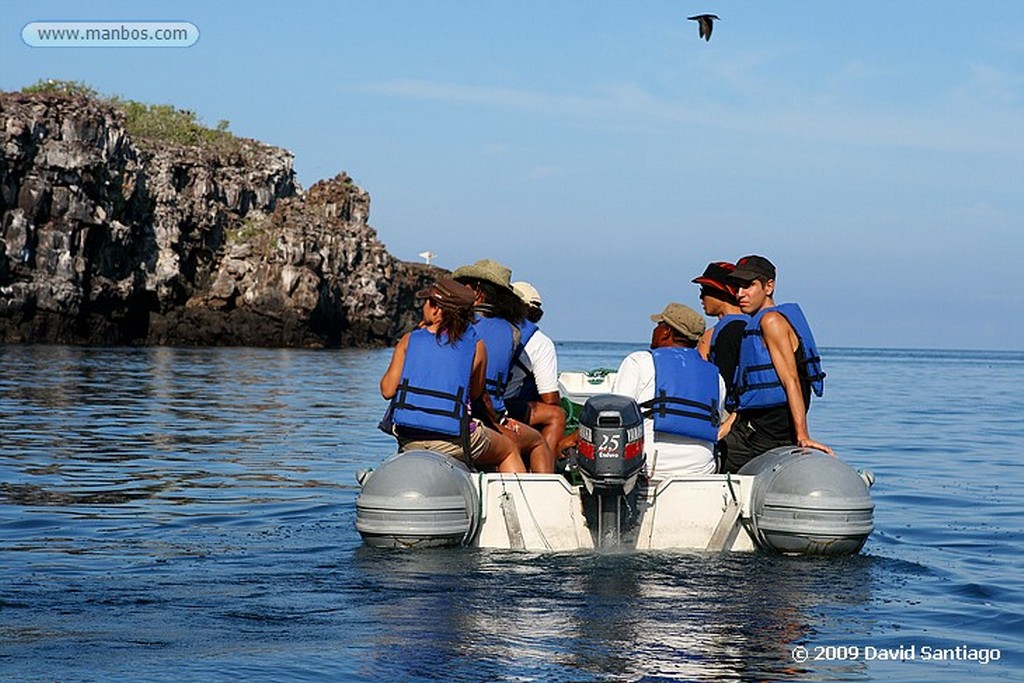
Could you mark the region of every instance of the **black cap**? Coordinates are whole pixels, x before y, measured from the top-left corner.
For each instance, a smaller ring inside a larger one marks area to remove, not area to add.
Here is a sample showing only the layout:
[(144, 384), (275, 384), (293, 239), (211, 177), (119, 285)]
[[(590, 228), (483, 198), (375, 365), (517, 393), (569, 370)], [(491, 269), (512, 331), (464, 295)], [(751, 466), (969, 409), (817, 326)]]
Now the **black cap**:
[(760, 277), (767, 279), (774, 280), (776, 275), (776, 271), (775, 267), (767, 258), (756, 255), (750, 255), (742, 258), (737, 261), (734, 271), (729, 275), (729, 279), (735, 281), (748, 282), (756, 279)]

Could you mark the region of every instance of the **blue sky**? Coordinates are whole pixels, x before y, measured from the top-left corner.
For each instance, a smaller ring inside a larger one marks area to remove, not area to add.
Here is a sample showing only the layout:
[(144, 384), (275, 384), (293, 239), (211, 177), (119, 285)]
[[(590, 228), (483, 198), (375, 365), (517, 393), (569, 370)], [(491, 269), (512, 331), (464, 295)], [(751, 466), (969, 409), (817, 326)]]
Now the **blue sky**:
[[(391, 252), (406, 261), (429, 249), (447, 269), (488, 256), (504, 262), (544, 294), (548, 333), (560, 340), (643, 340), (649, 338), (649, 315), (674, 300), (699, 308), (694, 278), (708, 262), (760, 252), (779, 266), (777, 301), (801, 302), (822, 345), (1024, 350), (1024, 290), (1016, 280), (1024, 249), (1024, 3), (1014, 0), (983, 2), (736, 2), (472, 1), (256, 2), (5, 2), (0, 19), (0, 89), (15, 90), (43, 78), (83, 80), (102, 92), (194, 110), (208, 125), (227, 118), (234, 133), (288, 148), (303, 186), (345, 170), (372, 195), (371, 223)], [(199, 26), (202, 38), (190, 48), (29, 48), (20, 37), (26, 22), (46, 20), (180, 20)], [(719, 14), (711, 42), (700, 41), (691, 13)]]

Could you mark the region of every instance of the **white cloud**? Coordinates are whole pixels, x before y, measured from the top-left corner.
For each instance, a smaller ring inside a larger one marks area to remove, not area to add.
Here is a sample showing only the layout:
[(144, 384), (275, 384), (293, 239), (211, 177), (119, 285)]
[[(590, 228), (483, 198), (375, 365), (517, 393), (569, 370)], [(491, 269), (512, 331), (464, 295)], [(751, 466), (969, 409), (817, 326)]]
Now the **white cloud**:
[(1019, 105), (1024, 101), (1024, 77), (1016, 72), (1010, 73), (985, 64), (971, 64), (969, 80), (953, 91), (953, 100), (981, 108), (1001, 107)]
[[(990, 69), (976, 68), (972, 79), (946, 107), (919, 108), (887, 107), (875, 103), (808, 96), (768, 97), (749, 90), (741, 100), (751, 96), (755, 100), (735, 105), (708, 95), (685, 100), (656, 95), (634, 83), (607, 84), (574, 94), (494, 86), (479, 86), (427, 80), (398, 80), (379, 82), (359, 87), (360, 92), (404, 99), (424, 100), (493, 107), (573, 120), (597, 127), (675, 135), (703, 127), (823, 142), (954, 152), (1017, 154), (1024, 152), (1024, 139), (1019, 134), (1020, 111), (1014, 107), (991, 105), (994, 100), (1010, 105), (1020, 98), (1021, 79)], [(868, 78), (869, 69), (853, 63), (833, 80), (833, 86), (845, 79)], [(723, 70), (732, 73), (733, 84), (740, 89), (748, 80), (742, 60)], [(988, 106), (978, 106), (971, 92), (986, 92)], [(749, 87), (767, 91), (773, 89), (769, 83)], [(752, 66), (765, 57), (747, 61)]]
[(590, 108), (591, 103), (588, 99), (564, 95), (558, 95), (528, 90), (488, 86), (473, 86), (435, 81), (417, 80), (394, 80), (370, 84), (359, 89), (365, 92), (400, 98), (476, 104), (537, 111), (573, 111)]

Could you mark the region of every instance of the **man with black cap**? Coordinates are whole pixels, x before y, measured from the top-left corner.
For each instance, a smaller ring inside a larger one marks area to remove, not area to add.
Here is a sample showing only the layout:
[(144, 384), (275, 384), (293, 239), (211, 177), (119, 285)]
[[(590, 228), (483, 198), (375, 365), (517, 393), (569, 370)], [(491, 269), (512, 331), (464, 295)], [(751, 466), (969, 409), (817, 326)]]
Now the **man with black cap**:
[(649, 477), (710, 474), (716, 471), (714, 447), (718, 437), (719, 427), (724, 416), (725, 385), (716, 366), (701, 358), (695, 347), (705, 330), (705, 320), (699, 313), (680, 303), (671, 303), (661, 313), (650, 316), (656, 325), (652, 333), (651, 350), (634, 352), (623, 360), (618, 370), (613, 388), (614, 393), (630, 397), (639, 402), (644, 419), (644, 449)]
[(728, 410), (735, 409), (735, 372), (738, 362), (743, 332), (749, 319), (739, 308), (735, 287), (727, 280), (736, 267), (730, 262), (720, 261), (709, 263), (702, 275), (693, 279), (692, 283), (701, 284), (700, 299), (705, 314), (717, 318), (718, 322), (702, 336), (697, 348), (702, 357), (716, 365), (726, 384)]
[(812, 439), (809, 435), (806, 416), (812, 391), (818, 396), (822, 395), (824, 375), (811, 330), (799, 306), (792, 303), (776, 305), (774, 299), (776, 269), (766, 257), (752, 255), (741, 258), (729, 278), (736, 287), (740, 310), (751, 317), (744, 332), (737, 371), (738, 406), (736, 420), (720, 445), (723, 472), (734, 473), (751, 459), (775, 447), (794, 445), (816, 449), (835, 455), (829, 447)]

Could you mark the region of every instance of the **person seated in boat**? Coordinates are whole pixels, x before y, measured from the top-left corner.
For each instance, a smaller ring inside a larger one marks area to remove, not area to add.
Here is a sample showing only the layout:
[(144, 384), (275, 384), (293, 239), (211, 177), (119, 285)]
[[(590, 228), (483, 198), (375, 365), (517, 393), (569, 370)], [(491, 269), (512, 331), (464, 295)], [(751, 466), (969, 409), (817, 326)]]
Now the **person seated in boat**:
[(731, 262), (720, 261), (709, 263), (701, 276), (694, 278), (692, 282), (700, 285), (700, 299), (705, 315), (717, 318), (716, 324), (705, 331), (697, 345), (697, 349), (701, 356), (717, 366), (726, 384), (726, 408), (732, 410), (735, 406), (735, 371), (738, 364), (741, 340), (749, 318), (740, 310), (736, 296), (736, 290), (728, 278), (735, 268)]
[(485, 391), (489, 396), (498, 418), (497, 428), (516, 443), (524, 460), (532, 473), (553, 473), (555, 460), (553, 454), (539, 431), (507, 415), (504, 398), (513, 357), (521, 338), (519, 326), (525, 318), (525, 306), (512, 290), (510, 269), (491, 259), (482, 259), (472, 264), (457, 268), (452, 275), (453, 279), (470, 287), (475, 293), (474, 317), (472, 327), (487, 349), (487, 358)]
[(622, 361), (613, 385), (613, 393), (631, 397), (639, 403), (644, 420), (644, 448), (649, 478), (662, 478), (667, 476), (712, 474), (717, 470), (714, 450), (724, 416), (725, 384), (716, 366), (702, 358), (695, 348), (706, 328), (704, 317), (684, 304), (669, 303), (662, 312), (650, 316), (655, 325), (651, 339), (651, 349), (632, 353)]
[(799, 306), (794, 303), (776, 305), (774, 301), (776, 268), (768, 259), (762, 256), (752, 255), (740, 259), (728, 279), (736, 286), (738, 302), (742, 312), (750, 317), (744, 331), (736, 375), (737, 407), (735, 421), (719, 445), (722, 458), (721, 472), (734, 473), (753, 458), (773, 448), (793, 445), (815, 449), (834, 455), (831, 448), (810, 438), (807, 417), (812, 390), (818, 396), (822, 395), (824, 374), (811, 330)]
[(470, 402), (475, 401), (493, 420), (497, 419), (484, 389), (487, 359), (486, 347), (471, 326), (476, 295), (472, 290), (449, 278), (440, 278), (429, 287), (416, 294), (422, 301), (422, 322), (417, 329), (404, 335), (395, 348), (388, 368), (380, 381), (381, 395), (391, 401), (392, 434), (398, 439), (399, 451), (426, 449), (463, 460), (477, 469), (495, 469), (500, 472), (521, 473), (526, 471), (517, 446), (509, 437), (484, 425), (481, 420), (471, 416)]
[(538, 429), (553, 453), (558, 453), (558, 445), (564, 434), (567, 416), (561, 406), (558, 387), (557, 354), (554, 342), (537, 326), (543, 315), (542, 300), (539, 292), (529, 282), (512, 282), (512, 290), (526, 306), (525, 318), (518, 326), (521, 337), (513, 356), (504, 398), (508, 416)]

